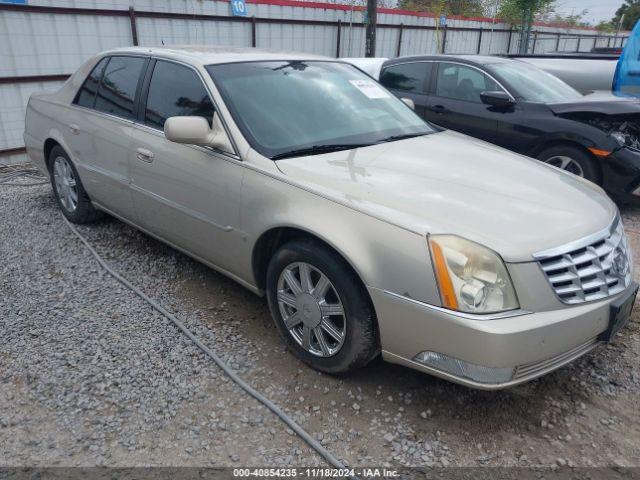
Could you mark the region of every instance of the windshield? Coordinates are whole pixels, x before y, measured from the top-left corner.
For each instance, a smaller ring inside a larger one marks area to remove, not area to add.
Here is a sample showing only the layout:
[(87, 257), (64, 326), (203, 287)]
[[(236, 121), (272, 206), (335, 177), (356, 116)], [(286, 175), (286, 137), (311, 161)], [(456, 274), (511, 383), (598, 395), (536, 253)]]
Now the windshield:
[(270, 158), (283, 158), (287, 156), (308, 155), (367, 145), (430, 133), (435, 131), (402, 102), (370, 78), (351, 65), (334, 62), (312, 61), (270, 61), (212, 65), (207, 68), (241, 130), (254, 149)]
[(553, 75), (532, 65), (527, 64), (523, 62), (514, 61), (510, 62), (487, 65), (487, 67), (508, 82), (517, 95), (527, 101), (539, 103), (557, 103), (577, 100), (583, 96), (582, 94)]

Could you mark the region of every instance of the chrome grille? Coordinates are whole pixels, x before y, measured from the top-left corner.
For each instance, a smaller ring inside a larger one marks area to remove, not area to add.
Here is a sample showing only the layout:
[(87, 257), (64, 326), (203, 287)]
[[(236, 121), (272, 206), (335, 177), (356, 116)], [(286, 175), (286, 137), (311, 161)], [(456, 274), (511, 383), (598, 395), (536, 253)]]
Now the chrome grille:
[(602, 299), (623, 291), (629, 284), (631, 280), (630, 255), (628, 243), (621, 220), (617, 217), (611, 228), (599, 235), (589, 238), (587, 242), (573, 244), (563, 252), (562, 248), (535, 255), (537, 260), (556, 294), (563, 303), (573, 304)]

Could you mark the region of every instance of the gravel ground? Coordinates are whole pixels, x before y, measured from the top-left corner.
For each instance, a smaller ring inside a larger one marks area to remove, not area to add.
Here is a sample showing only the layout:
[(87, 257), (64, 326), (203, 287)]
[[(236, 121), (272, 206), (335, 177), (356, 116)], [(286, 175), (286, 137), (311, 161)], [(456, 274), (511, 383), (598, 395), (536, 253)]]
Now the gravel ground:
[[(102, 271), (62, 221), (49, 187), (0, 187), (0, 299), (0, 466), (100, 465), (217, 466), (323, 466), (321, 459), (266, 409), (245, 394), (228, 379), (168, 321)], [(117, 221), (108, 219), (79, 230), (116, 270), (185, 321), (191, 329), (249, 381), (287, 411), (328, 448), (349, 465), (426, 466), (638, 466), (640, 455), (640, 374), (638, 370), (640, 330), (638, 309), (634, 310), (632, 321), (616, 341), (537, 381), (502, 392), (475, 391), (378, 360), (352, 377), (336, 378), (316, 373), (293, 358), (283, 346), (263, 301), (231, 281), (166, 246)], [(624, 216), (637, 261), (640, 257), (640, 209), (625, 209)]]

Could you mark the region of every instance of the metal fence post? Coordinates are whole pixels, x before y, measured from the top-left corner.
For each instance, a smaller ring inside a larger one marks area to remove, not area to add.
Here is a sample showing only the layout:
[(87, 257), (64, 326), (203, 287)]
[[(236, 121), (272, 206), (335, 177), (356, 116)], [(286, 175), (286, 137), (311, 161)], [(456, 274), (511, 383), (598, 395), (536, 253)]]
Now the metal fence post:
[(484, 29), (480, 28), (479, 33), (477, 47), (477, 54), (480, 54), (481, 48), (482, 38), (483, 34), (483, 30)]
[(442, 50), (441, 53), (444, 54), (446, 50), (447, 29), (447, 28), (446, 24), (443, 28), (442, 46)]
[(256, 48), (257, 43), (256, 42), (256, 20), (255, 16), (251, 16), (251, 29), (252, 47)]
[(581, 41), (582, 37), (580, 36), (578, 36), (578, 38), (576, 52), (577, 54), (580, 50), (581, 46)]
[(336, 49), (336, 58), (340, 58), (341, 48), (341, 21), (342, 20), (338, 19), (337, 28)]
[(537, 40), (538, 36), (538, 31), (534, 32), (534, 38), (532, 48), (531, 54), (535, 54)]
[(130, 25), (133, 44), (135, 46), (139, 46), (136, 20), (135, 11), (133, 7), (129, 7), (129, 11)]
[(400, 55), (402, 42), (403, 30), (403, 23), (400, 23), (399, 28), (398, 39), (396, 51), (396, 57), (399, 57)]
[(510, 26), (508, 41), (507, 45), (507, 49), (506, 53), (509, 54), (511, 49), (511, 45), (513, 33), (513, 28)]
[(556, 52), (560, 51), (559, 50), (559, 45), (561, 37), (561, 35), (562, 34), (558, 33), (556, 38), (555, 51)]

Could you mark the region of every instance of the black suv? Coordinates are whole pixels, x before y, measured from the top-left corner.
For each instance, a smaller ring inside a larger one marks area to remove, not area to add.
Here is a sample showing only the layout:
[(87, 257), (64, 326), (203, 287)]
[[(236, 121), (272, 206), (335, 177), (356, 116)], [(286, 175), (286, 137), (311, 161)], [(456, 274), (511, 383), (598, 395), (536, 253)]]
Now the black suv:
[(467, 134), (538, 159), (586, 178), (601, 185), (612, 194), (640, 194), (640, 103), (637, 99), (613, 96), (609, 91), (583, 95), (556, 77), (528, 63), (502, 57), (471, 55), (441, 55), (403, 57), (386, 61), (381, 67), (380, 82), (399, 97), (411, 99), (418, 114), (431, 123)]

